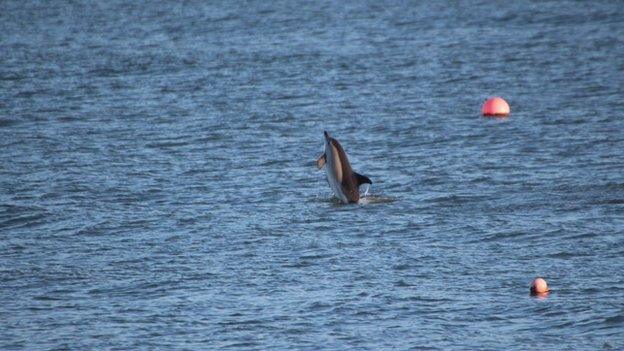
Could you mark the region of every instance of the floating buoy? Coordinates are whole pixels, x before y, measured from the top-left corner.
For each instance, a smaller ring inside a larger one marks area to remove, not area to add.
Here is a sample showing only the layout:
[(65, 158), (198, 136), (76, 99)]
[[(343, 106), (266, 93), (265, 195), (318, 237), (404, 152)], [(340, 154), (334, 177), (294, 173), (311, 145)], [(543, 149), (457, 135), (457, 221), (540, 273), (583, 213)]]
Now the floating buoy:
[(482, 112), (484, 116), (491, 117), (507, 117), (510, 113), (510, 108), (508, 103), (503, 99), (499, 97), (494, 97), (488, 99), (484, 104), (482, 108)]
[(550, 291), (548, 287), (547, 282), (542, 278), (537, 277), (539, 278), (536, 278), (532, 281), (530, 289), (531, 295), (543, 295), (541, 296), (548, 294)]

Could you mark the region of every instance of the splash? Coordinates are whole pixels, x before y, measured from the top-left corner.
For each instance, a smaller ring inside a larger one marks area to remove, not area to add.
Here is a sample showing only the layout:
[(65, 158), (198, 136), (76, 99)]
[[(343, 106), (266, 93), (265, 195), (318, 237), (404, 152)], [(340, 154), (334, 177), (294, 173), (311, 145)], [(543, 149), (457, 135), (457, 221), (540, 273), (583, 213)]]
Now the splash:
[(370, 184), (365, 184), (366, 187), (363, 195), (361, 196), (363, 197), (367, 197), (369, 193), (370, 188)]
[(371, 202), (371, 198), (369, 198), (370, 184), (365, 184), (365, 188), (364, 192), (361, 196), (358, 202), (358, 204), (363, 205), (369, 204)]

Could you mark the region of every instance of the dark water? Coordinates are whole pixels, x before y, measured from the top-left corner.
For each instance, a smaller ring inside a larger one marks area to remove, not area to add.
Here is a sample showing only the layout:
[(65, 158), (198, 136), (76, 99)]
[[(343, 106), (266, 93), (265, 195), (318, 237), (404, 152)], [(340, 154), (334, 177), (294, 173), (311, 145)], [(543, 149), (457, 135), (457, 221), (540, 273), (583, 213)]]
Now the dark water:
[[(174, 2), (168, 3), (0, 1), (0, 350), (264, 349), (555, 349), (622, 350), (624, 345), (624, 8), (618, 1), (572, 2), (542, 2), (297, 2)], [(341, 205), (331, 199), (331, 190), (313, 162), (322, 150), (322, 130), (328, 130), (342, 142), (355, 169), (373, 179), (372, 196), (362, 205)], [(503, 121), (479, 116), (484, 99), (497, 94), (508, 99), (513, 115)], [(544, 300), (528, 296), (528, 282), (537, 275), (547, 278), (554, 292)]]

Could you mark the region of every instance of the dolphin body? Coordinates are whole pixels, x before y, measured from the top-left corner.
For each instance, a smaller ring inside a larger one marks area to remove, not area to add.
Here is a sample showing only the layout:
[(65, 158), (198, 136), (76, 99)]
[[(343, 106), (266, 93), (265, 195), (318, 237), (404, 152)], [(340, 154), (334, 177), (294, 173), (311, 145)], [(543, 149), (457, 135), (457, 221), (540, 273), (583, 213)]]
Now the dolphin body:
[(317, 168), (321, 169), (326, 165), (327, 180), (335, 195), (344, 203), (356, 203), (360, 200), (359, 186), (364, 183), (372, 184), (372, 181), (367, 177), (359, 174), (353, 171), (344, 150), (338, 141), (331, 137), (325, 130), (324, 134), (325, 138), (325, 152), (317, 160)]

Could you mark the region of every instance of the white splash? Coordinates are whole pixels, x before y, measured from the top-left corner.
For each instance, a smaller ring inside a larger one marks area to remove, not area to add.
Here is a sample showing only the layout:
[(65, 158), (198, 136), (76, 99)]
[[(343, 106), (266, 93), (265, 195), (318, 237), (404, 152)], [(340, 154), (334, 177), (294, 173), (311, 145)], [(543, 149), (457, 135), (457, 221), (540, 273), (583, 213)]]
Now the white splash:
[(363, 205), (370, 203), (371, 199), (366, 197), (369, 195), (370, 185), (371, 184), (365, 184), (365, 190), (363, 194), (360, 197), (358, 204)]
[(370, 188), (370, 184), (365, 184), (366, 187), (363, 195), (361, 196), (364, 197), (368, 196)]

